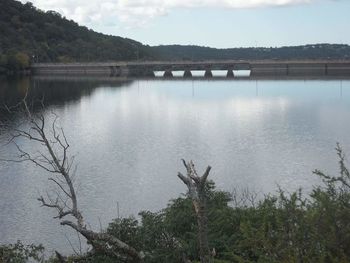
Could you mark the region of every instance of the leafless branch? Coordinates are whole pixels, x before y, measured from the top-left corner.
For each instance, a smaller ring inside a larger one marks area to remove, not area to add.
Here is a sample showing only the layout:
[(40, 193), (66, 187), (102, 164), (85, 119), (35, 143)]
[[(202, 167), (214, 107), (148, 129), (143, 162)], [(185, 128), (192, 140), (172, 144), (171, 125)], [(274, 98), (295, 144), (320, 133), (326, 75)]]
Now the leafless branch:
[[(69, 150), (70, 146), (63, 130), (57, 126), (58, 116), (54, 114), (54, 118), (50, 126), (48, 125), (43, 115), (33, 115), (30, 111), (26, 101), (27, 93), (21, 102), (24, 107), (24, 112), (30, 127), (27, 131), (18, 127), (13, 130), (14, 134), (10, 140), (16, 147), (18, 154), (17, 158), (5, 160), (2, 161), (23, 162), (31, 162), (51, 175), (48, 179), (58, 190), (54, 199), (48, 192), (46, 197), (40, 196), (38, 199), (42, 206), (57, 210), (57, 214), (54, 218), (59, 219), (61, 225), (69, 226), (87, 239), (96, 251), (100, 251), (113, 257), (126, 259), (132, 262), (141, 262), (144, 254), (137, 251), (132, 247), (117, 238), (106, 233), (95, 232), (88, 229), (78, 205), (78, 200), (74, 183), (74, 179), (75, 169), (71, 175), (71, 168), (74, 167), (74, 156), (69, 158)], [(40, 145), (45, 152), (38, 152), (34, 154), (24, 149), (16, 142), (19, 138), (27, 140)], [(49, 136), (47, 130), (51, 131), (51, 136)], [(69, 219), (62, 220), (70, 215)]]
[(181, 180), (188, 188), (188, 192), (194, 208), (196, 214), (198, 227), (198, 236), (200, 247), (200, 261), (203, 263), (208, 263), (212, 262), (212, 256), (209, 248), (208, 235), (208, 226), (207, 209), (206, 205), (207, 199), (205, 188), (207, 181), (208, 176), (212, 167), (208, 166), (202, 176), (198, 176), (194, 163), (191, 161), (187, 162), (182, 158), (183, 165), (185, 166), (187, 172), (186, 176), (179, 172), (178, 176)]
[(334, 176), (328, 175), (321, 171), (317, 170), (316, 169), (313, 173), (319, 176), (323, 179), (324, 182), (329, 183), (340, 183), (340, 189), (341, 189), (345, 192), (349, 192), (350, 190), (350, 173), (346, 165), (346, 157), (339, 143), (337, 143), (335, 150), (336, 150), (339, 160), (340, 176)]

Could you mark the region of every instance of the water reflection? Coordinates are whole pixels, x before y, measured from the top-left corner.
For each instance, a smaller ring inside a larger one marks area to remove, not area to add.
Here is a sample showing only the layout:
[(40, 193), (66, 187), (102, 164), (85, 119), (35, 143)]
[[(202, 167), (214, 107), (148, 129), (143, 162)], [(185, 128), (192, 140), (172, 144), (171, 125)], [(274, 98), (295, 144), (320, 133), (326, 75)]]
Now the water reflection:
[[(193, 159), (198, 165), (199, 170), (209, 164), (213, 167), (212, 178), (220, 188), (230, 191), (236, 186), (253, 188), (262, 193), (274, 192), (277, 184), (291, 192), (301, 186), (308, 190), (319, 181), (310, 172), (316, 168), (337, 172), (336, 156), (332, 150), (336, 141), (341, 142), (346, 152), (350, 152), (350, 125), (348, 121), (350, 114), (350, 81), (293, 81), (241, 80), (237, 81), (209, 80), (146, 80), (124, 81), (37, 78), (14, 80), (10, 82), (1, 82), (1, 99), (8, 103), (17, 101), (29, 87), (30, 98), (44, 98), (47, 106), (43, 113), (48, 119), (52, 110), (60, 116), (60, 121), (72, 146), (71, 152), (77, 155), (78, 170), (77, 177), (79, 200), (85, 216), (93, 228), (99, 228), (100, 220), (104, 226), (119, 213), (123, 216), (135, 214), (141, 210), (157, 210), (165, 206), (168, 200), (177, 196), (186, 189), (176, 177), (177, 171), (182, 168), (180, 158)], [(49, 247), (63, 251), (70, 250), (65, 236), (72, 233), (58, 226), (49, 210), (40, 208), (36, 200), (38, 192), (48, 188), (46, 173), (29, 164), (8, 164), (0, 163), (0, 242), (14, 242), (18, 239), (41, 242)], [(14, 146), (4, 146), (0, 137), (0, 154), (4, 155), (15, 152)]]
[(133, 82), (130, 80), (124, 80), (116, 78), (102, 77), (98, 78), (78, 77), (56, 77), (36, 77), (32, 78), (28, 77), (4, 77), (0, 78), (0, 106), (0, 120), (2, 115), (9, 113), (3, 106), (5, 105), (10, 108), (16, 105), (27, 95), (27, 102), (34, 107), (33, 110), (41, 109), (43, 104), (47, 107), (54, 105), (62, 105), (79, 100), (83, 97), (87, 96), (91, 96), (95, 89), (100, 87), (121, 88), (127, 87)]

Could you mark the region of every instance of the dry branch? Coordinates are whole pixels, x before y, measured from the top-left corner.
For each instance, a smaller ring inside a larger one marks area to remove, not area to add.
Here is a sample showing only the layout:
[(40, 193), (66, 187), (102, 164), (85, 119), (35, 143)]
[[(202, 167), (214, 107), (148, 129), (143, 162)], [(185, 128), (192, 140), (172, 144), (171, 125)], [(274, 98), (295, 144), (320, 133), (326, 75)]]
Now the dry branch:
[[(18, 158), (5, 161), (20, 162), (24, 162), (28, 161), (33, 163), (44, 170), (49, 174), (49, 180), (59, 189), (54, 199), (49, 193), (45, 199), (42, 195), (38, 199), (42, 206), (57, 210), (57, 216), (54, 217), (60, 220), (60, 224), (68, 226), (75, 230), (87, 239), (94, 249), (94, 250), (116, 258), (121, 259), (127, 262), (141, 262), (144, 256), (135, 249), (117, 238), (106, 233), (100, 233), (87, 229), (83, 216), (78, 206), (78, 201), (71, 173), (74, 161), (74, 155), (71, 159), (68, 153), (70, 146), (63, 130), (57, 126), (58, 117), (56, 115), (51, 125), (47, 125), (43, 115), (35, 116), (31, 113), (24, 97), (22, 102), (26, 118), (29, 124), (29, 130), (18, 128), (13, 129), (14, 133), (10, 141), (16, 146), (18, 153)], [(34, 154), (28, 152), (15, 142), (19, 137), (35, 143), (39, 143), (44, 151)], [(52, 136), (48, 136), (48, 130)]]
[(212, 256), (209, 248), (208, 239), (208, 225), (207, 210), (207, 206), (206, 185), (208, 176), (212, 167), (208, 166), (202, 176), (198, 176), (198, 175), (193, 162), (191, 161), (187, 163), (184, 159), (182, 161), (187, 171), (186, 176), (179, 172), (178, 176), (188, 188), (189, 192), (189, 196), (192, 202), (196, 215), (198, 227), (198, 234), (200, 249), (200, 257), (201, 263), (208, 263), (212, 262)]

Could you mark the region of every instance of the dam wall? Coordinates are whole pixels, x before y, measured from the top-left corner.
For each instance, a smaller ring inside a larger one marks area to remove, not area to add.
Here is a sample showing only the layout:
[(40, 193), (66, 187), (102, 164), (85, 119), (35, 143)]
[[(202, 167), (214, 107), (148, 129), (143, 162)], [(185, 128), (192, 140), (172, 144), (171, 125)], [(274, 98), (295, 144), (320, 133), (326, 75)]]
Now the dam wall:
[(112, 65), (85, 63), (87, 64), (81, 63), (67, 63), (63, 64), (59, 63), (47, 63), (43, 64), (34, 64), (31, 68), (32, 74), (37, 75), (120, 75), (123, 73), (127, 75), (129, 70), (125, 67), (124, 72), (121, 66)]

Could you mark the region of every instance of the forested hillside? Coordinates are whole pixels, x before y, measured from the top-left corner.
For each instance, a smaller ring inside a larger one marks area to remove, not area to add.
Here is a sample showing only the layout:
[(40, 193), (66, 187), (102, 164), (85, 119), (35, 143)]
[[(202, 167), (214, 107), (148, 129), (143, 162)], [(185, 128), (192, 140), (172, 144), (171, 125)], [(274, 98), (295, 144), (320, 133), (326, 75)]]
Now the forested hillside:
[(133, 40), (114, 36), (110, 36), (95, 32), (85, 27), (79, 25), (72, 20), (68, 20), (55, 11), (49, 11), (45, 12), (36, 8), (30, 3), (23, 4), (17, 1), (11, 0), (0, 0), (0, 67), (15, 70), (19, 68), (25, 68), (31, 61), (48, 62), (96, 61), (103, 61), (130, 60), (137, 59), (152, 58), (149, 47), (145, 46), (140, 43)]
[(350, 59), (350, 45), (320, 44), (290, 47), (270, 48), (240, 48), (220, 49), (196, 46), (165, 45), (163, 46), (151, 47), (130, 39), (98, 33), (63, 17), (55, 11), (49, 11), (45, 12), (35, 7), (30, 3), (23, 4), (14, 0), (0, 0), (0, 73), (18, 71), (26, 68), (33, 62), (83, 62), (133, 60), (139, 59), (144, 60), (194, 60), (217, 59), (341, 59)]
[(217, 59), (256, 59), (260, 60), (265, 59), (298, 59), (296, 60), (305, 59), (350, 59), (350, 45), (320, 44), (315, 45), (310, 45), (273, 48), (274, 47), (266, 48), (241, 48), (219, 49), (207, 47), (194, 46), (166, 45), (153, 47), (154, 52), (156, 53), (164, 59), (177, 59), (194, 60)]

